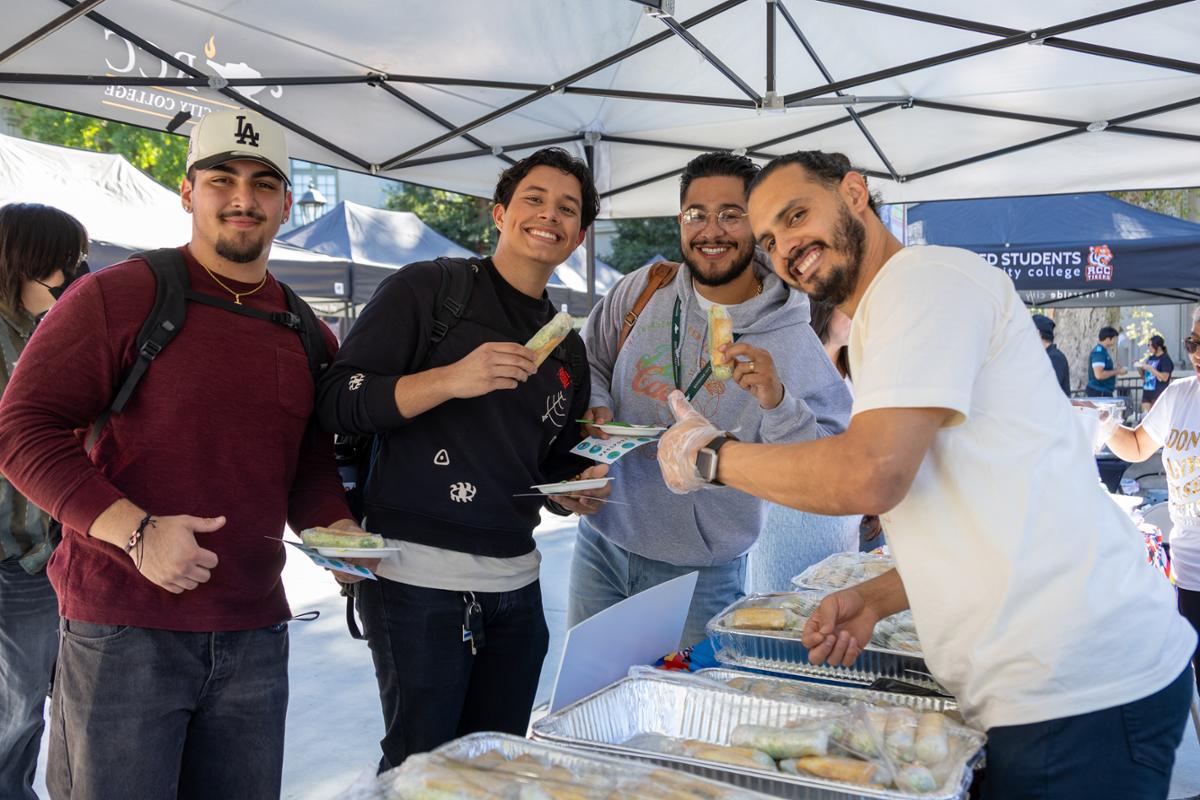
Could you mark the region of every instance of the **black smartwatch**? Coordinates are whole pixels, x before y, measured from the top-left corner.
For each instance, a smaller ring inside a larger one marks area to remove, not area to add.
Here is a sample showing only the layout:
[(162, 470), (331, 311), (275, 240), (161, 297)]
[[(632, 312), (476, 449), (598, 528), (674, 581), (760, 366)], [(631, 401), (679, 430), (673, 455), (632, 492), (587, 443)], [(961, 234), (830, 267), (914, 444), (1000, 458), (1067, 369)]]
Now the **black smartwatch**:
[(722, 433), (701, 448), (696, 457), (696, 469), (701, 478), (711, 484), (719, 486), (725, 485), (717, 479), (718, 467), (718, 452), (728, 441), (737, 441), (736, 437), (728, 433)]

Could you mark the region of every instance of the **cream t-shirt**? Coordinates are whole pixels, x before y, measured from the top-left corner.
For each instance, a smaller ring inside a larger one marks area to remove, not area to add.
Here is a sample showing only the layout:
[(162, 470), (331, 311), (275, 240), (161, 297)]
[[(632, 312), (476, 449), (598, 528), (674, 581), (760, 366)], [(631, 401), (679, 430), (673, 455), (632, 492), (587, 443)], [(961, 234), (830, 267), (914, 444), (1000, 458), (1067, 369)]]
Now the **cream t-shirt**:
[(1167, 479), (1169, 510), (1172, 526), (1169, 538), (1172, 567), (1178, 587), (1192, 591), (1200, 591), (1200, 381), (1195, 376), (1170, 383), (1141, 422), (1141, 427), (1163, 448), (1162, 460)]
[(1165, 687), (1185, 669), (1197, 642), (1195, 633), (1175, 609), (1173, 588), (1147, 564), (1141, 535), (1101, 487), (1089, 441), (1062, 393), (1029, 316), (1007, 275), (966, 250), (932, 246), (906, 248), (890, 259), (868, 289), (853, 320), (849, 350), (856, 391), (852, 414), (883, 408), (935, 407), (953, 410), (955, 416), (936, 435), (905, 498), (882, 519), (907, 592), (926, 659), (934, 675), (957, 696), (969, 721), (984, 728), (1025, 724), (1086, 713), (1143, 698)]

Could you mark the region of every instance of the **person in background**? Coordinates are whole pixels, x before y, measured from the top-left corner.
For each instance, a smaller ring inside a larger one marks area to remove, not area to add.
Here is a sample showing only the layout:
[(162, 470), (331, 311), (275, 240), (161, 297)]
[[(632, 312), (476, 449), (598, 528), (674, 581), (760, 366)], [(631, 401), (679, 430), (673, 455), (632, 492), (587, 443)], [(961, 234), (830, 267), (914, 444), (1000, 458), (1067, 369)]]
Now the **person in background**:
[[(24, 800), (36, 800), (32, 786), (44, 723), (44, 706), (58, 650), (58, 607), (56, 595), (44, 569), (61, 535), (61, 527), (0, 475), (0, 738), (0, 797)], [(40, 318), (47, 312), (78, 273), (86, 272), (88, 236), (82, 224), (69, 214), (52, 207), (33, 204), (11, 204), (0, 208), (0, 371), (0, 397)]]
[(1165, 339), (1160, 335), (1154, 335), (1150, 337), (1147, 357), (1140, 363), (1135, 366), (1143, 378), (1142, 411), (1147, 413), (1170, 383), (1175, 366), (1165, 347)]
[(1066, 357), (1057, 347), (1054, 343), (1054, 330), (1056, 323), (1050, 318), (1040, 314), (1035, 314), (1032, 318), (1060, 387), (1066, 396), (1070, 397), (1070, 382), (1069, 367)]
[[(1174, 381), (1160, 391), (1152, 407), (1135, 428), (1118, 425), (1108, 442), (1109, 448), (1120, 458), (1129, 462), (1144, 462), (1162, 447), (1162, 460), (1167, 480), (1169, 512), (1172, 525), (1169, 535), (1172, 569), (1176, 583), (1179, 612), (1200, 632), (1200, 383), (1196, 374)], [(1193, 313), (1192, 330), (1183, 343), (1194, 372), (1200, 373), (1200, 307)], [(1200, 649), (1193, 658), (1200, 682)]]
[(1088, 379), (1085, 392), (1088, 397), (1114, 397), (1116, 393), (1116, 379), (1127, 372), (1125, 367), (1114, 363), (1111, 352), (1118, 339), (1118, 331), (1110, 326), (1103, 326), (1098, 333), (1098, 342), (1089, 355)]

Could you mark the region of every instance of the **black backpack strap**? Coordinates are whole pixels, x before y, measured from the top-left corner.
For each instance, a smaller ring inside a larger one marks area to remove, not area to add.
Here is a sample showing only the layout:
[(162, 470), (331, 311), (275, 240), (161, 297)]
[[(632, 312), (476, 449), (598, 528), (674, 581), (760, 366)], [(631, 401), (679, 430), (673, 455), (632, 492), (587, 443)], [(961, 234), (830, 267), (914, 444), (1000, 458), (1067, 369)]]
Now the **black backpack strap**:
[[(441, 279), (435, 301), (432, 331), (430, 339), (430, 350), (443, 339), (452, 327), (460, 320), (468, 305), (473, 289), (475, 278), (479, 270), (479, 264), (473, 259), (455, 259), (441, 257), (435, 260), (441, 270)], [(428, 360), (430, 354), (426, 353), (422, 363)]]
[(573, 328), (560, 345), (552, 352), (552, 356), (566, 365), (573, 380), (578, 378), (582, 374), (583, 368), (586, 363), (586, 348), (581, 336)]
[(112, 414), (123, 410), (151, 363), (181, 329), (186, 319), (186, 306), (190, 282), (186, 264), (180, 251), (172, 248), (163, 248), (134, 254), (133, 258), (145, 260), (155, 277), (155, 302), (136, 339), (137, 357), (125, 376), (111, 404), (94, 422), (85, 442), (86, 449), (91, 450)]

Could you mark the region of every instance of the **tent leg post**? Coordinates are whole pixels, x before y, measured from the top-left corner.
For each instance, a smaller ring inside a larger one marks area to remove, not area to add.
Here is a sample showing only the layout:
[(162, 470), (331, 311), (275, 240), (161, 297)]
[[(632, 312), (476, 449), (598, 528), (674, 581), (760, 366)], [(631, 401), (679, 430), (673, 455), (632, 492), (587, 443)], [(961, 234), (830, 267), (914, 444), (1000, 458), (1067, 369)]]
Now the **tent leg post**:
[[(596, 303), (595, 230), (595, 221), (593, 220), (586, 233), (585, 243), (586, 251), (586, 276), (589, 313)], [(584, 146), (586, 161), (595, 183), (595, 149), (594, 144), (589, 138)]]

